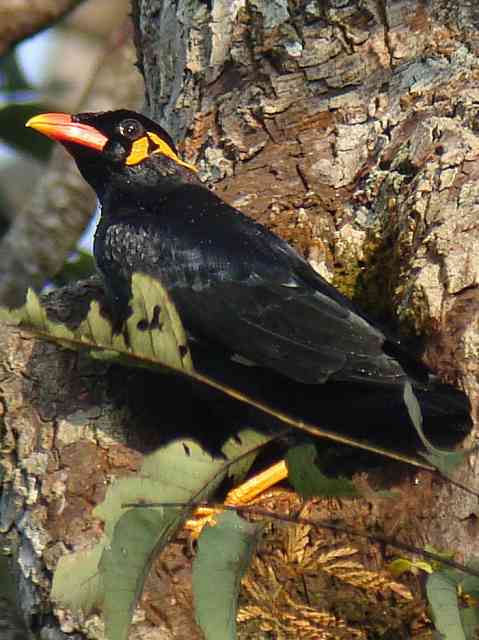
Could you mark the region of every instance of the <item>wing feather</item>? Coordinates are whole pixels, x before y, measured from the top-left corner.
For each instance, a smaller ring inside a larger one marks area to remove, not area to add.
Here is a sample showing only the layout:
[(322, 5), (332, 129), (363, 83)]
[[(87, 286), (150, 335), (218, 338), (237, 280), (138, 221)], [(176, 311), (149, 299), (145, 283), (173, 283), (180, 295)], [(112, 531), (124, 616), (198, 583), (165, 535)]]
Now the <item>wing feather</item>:
[(180, 311), (187, 327), (206, 338), (221, 342), (231, 351), (303, 383), (320, 383), (330, 379), (350, 380), (355, 379), (386, 384), (398, 382), (406, 377), (398, 362), (383, 352), (384, 334), (348, 309), (335, 308), (336, 303), (308, 289), (286, 289), (275, 283), (255, 284), (216, 282), (198, 292), (174, 291), (173, 296), (180, 300)]

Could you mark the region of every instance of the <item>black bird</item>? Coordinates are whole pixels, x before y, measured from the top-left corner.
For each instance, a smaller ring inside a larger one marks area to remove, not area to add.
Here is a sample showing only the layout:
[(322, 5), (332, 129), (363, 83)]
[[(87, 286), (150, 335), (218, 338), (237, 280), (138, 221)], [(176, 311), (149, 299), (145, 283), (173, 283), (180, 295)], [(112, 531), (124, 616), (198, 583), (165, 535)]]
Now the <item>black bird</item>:
[[(423, 406), (427, 405), (428, 392), (435, 384), (426, 367), (410, 356), (397, 339), (390, 336), (326, 281), (284, 241), (262, 226), (226, 203), (201, 183), (193, 166), (181, 160), (169, 135), (155, 122), (133, 111), (120, 110), (102, 113), (44, 114), (32, 118), (27, 125), (62, 143), (74, 158), (82, 175), (95, 190), (101, 203), (101, 217), (95, 236), (94, 251), (97, 265), (103, 277), (110, 306), (120, 318), (127, 313), (132, 273), (140, 271), (160, 279), (172, 296), (187, 330), (198, 339), (208, 341), (295, 381), (309, 385), (335, 381), (364, 385), (370, 389), (402, 390), (409, 381), (419, 393)], [(464, 403), (459, 411), (457, 403), (443, 393), (429, 396), (437, 414), (460, 414), (464, 419)]]

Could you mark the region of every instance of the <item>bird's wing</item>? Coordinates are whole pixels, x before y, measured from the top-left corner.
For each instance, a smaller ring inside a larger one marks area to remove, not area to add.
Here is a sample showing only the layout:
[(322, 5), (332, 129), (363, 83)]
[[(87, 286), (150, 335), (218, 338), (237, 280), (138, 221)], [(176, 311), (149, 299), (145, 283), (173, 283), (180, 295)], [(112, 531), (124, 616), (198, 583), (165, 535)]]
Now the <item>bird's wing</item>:
[(258, 277), (249, 282), (224, 282), (212, 281), (198, 291), (173, 291), (173, 297), (179, 299), (180, 312), (193, 333), (221, 343), (230, 350), (262, 366), (269, 367), (301, 383), (320, 383), (329, 379), (369, 381), (373, 383), (394, 384), (403, 382), (406, 376), (399, 363), (383, 351), (384, 335), (348, 309), (342, 307), (320, 292), (304, 287), (265, 281)]
[(154, 255), (163, 257), (157, 263), (160, 275), (171, 291), (187, 328), (193, 333), (222, 344), (231, 351), (301, 382), (320, 383), (330, 378), (368, 381), (387, 384), (403, 381), (406, 376), (400, 364), (383, 351), (384, 334), (353, 308), (353, 304), (325, 281), (284, 241), (221, 201), (210, 200), (203, 209), (198, 201), (194, 212), (205, 211), (203, 217), (196, 214), (191, 225), (187, 216), (171, 218), (158, 237)]
[[(122, 229), (121, 238), (127, 238), (134, 233), (136, 245), (141, 241), (141, 265), (162, 280), (171, 293), (186, 327), (194, 335), (221, 344), (232, 352), (301, 382), (317, 383), (332, 379), (369, 381), (373, 383), (393, 384), (400, 383), (407, 377), (400, 363), (384, 351), (385, 335), (355, 309), (351, 302), (325, 281), (285, 242), (202, 187), (185, 185), (147, 216), (131, 221), (131, 233)], [(111, 226), (108, 233), (116, 233)]]

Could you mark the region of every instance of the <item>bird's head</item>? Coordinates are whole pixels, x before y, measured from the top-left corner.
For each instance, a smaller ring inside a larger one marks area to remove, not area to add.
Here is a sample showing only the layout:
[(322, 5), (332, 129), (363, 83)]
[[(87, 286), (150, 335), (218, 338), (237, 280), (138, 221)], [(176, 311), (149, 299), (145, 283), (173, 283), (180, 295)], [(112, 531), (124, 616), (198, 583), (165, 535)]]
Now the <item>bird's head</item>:
[(71, 115), (60, 113), (48, 113), (35, 116), (28, 121), (26, 125), (53, 139), (62, 143), (75, 160), (82, 175), (96, 191), (99, 198), (103, 199), (107, 191), (125, 192), (130, 190), (134, 192), (140, 189), (146, 195), (150, 189), (166, 193), (183, 182), (197, 182), (196, 171), (194, 167), (180, 159), (172, 140), (166, 131), (149, 118), (129, 110), (114, 111)]

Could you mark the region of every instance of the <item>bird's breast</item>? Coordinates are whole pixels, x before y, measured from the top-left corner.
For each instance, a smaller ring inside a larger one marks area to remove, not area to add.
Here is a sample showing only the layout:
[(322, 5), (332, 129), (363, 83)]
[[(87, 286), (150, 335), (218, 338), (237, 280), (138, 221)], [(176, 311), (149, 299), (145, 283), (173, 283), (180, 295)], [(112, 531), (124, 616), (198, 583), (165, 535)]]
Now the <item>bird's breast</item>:
[(133, 273), (138, 271), (149, 273), (156, 268), (161, 259), (158, 243), (153, 243), (151, 233), (146, 228), (136, 225), (120, 223), (110, 225), (102, 229), (100, 224), (95, 237), (95, 256), (100, 270), (109, 274), (113, 272), (130, 278)]
[(105, 225), (99, 224), (95, 238), (95, 257), (100, 270), (111, 287), (122, 287), (130, 280), (133, 273), (138, 272), (145, 273), (159, 279), (168, 290), (177, 289), (186, 289), (198, 291), (215, 281), (231, 278), (231, 262), (228, 254), (213, 251), (208, 238), (190, 237), (186, 234), (175, 234), (166, 224), (164, 228), (159, 225), (142, 225), (137, 222), (121, 222)]

